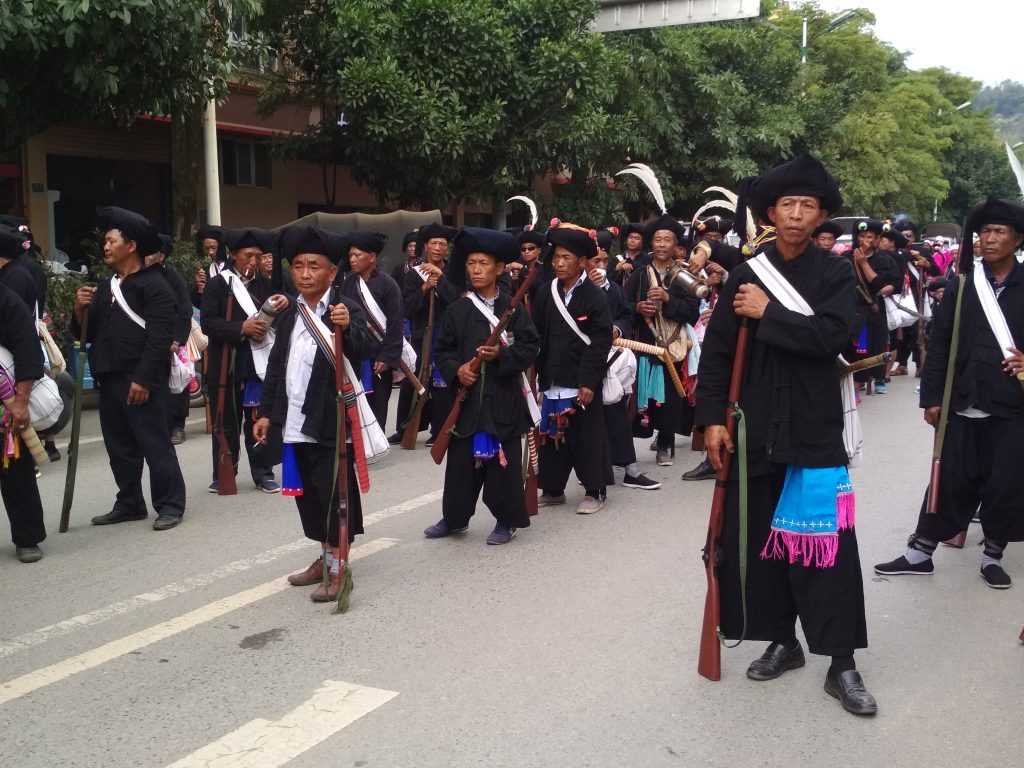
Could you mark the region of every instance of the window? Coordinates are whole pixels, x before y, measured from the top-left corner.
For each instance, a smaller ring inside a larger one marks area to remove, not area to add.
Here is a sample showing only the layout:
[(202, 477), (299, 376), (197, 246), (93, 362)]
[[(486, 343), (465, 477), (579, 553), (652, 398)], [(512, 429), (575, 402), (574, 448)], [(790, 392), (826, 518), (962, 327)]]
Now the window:
[(220, 139), (220, 166), (222, 183), (228, 185), (271, 188), (271, 167), (269, 149), (267, 142), (225, 137)]

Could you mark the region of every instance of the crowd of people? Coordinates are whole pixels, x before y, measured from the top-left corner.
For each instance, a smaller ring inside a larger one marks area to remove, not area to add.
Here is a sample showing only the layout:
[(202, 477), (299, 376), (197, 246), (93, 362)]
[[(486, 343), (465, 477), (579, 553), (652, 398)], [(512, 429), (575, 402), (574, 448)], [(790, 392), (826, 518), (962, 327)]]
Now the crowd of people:
[[(617, 231), (558, 221), (506, 231), (429, 224), (406, 236), (403, 262), (388, 274), (379, 263), (387, 238), (374, 231), (331, 232), (301, 224), (280, 229), (202, 227), (196, 248), (209, 259), (190, 289), (164, 262), (170, 245), (142, 215), (116, 207), (100, 210), (104, 260), (115, 276), (78, 289), (70, 331), (85, 344), (100, 393), (100, 423), (118, 493), (110, 511), (91, 520), (96, 526), (146, 519), (141, 470), (148, 464), (156, 530), (177, 527), (186, 510), (186, 485), (173, 447), (183, 441), (187, 393), (174, 394), (167, 381), (184, 349), (206, 347), (207, 391), (215, 418), (208, 492), (231, 493), (243, 443), (254, 490), (294, 496), (305, 534), (321, 551), (309, 568), (288, 578), (321, 603), (338, 598), (348, 545), (361, 531), (367, 460), (418, 432), (445, 467), (441, 518), (423, 532), (431, 540), (465, 532), (481, 498), (495, 520), (487, 545), (508, 545), (539, 508), (573, 504), (578, 515), (596, 514), (609, 503), (608, 486), (655, 492), (662, 485), (641, 472), (634, 439), (649, 439), (658, 466), (673, 466), (679, 435), (705, 456), (681, 480), (720, 479), (727, 492), (719, 562), (722, 635), (770, 643), (746, 673), (752, 680), (771, 680), (805, 663), (797, 618), (811, 652), (832, 657), (824, 688), (853, 714), (873, 714), (878, 707), (855, 667), (854, 653), (868, 643), (849, 466), (857, 466), (862, 445), (856, 405), (915, 364), (926, 421), (945, 433), (941, 481), (928, 492), (906, 554), (874, 568), (884, 574), (931, 574), (934, 548), (978, 518), (985, 536), (981, 575), (993, 588), (1011, 585), (1000, 562), (1007, 543), (1024, 539), (1024, 519), (1012, 485), (1022, 454), (1024, 356), (1012, 342), (1024, 336), (1024, 270), (1015, 256), (1024, 241), (1024, 207), (992, 198), (972, 209), (959, 255), (923, 244), (912, 221), (865, 218), (856, 222), (849, 250), (836, 244), (847, 232), (833, 217), (843, 204), (835, 178), (806, 153), (744, 184), (724, 213), (682, 223), (666, 211)], [(27, 227), (0, 224), (0, 343), (13, 353), (12, 396), (4, 400), (6, 440), (0, 482), (20, 560), (38, 560), (45, 529), (30, 456), (19, 450), (32, 383), (43, 376), (34, 281), (18, 257), (32, 247)], [(394, 386), (399, 389), (392, 434), (384, 438)], [(737, 442), (726, 415), (739, 416), (745, 439)], [(200, 307), (200, 328), (191, 326), (193, 304)]]

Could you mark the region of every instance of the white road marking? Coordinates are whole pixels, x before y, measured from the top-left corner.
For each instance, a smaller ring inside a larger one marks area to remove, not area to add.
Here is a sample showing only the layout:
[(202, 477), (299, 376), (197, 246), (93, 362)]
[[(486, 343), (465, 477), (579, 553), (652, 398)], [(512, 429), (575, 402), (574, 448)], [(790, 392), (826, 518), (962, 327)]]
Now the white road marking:
[(166, 767), (168, 768), (275, 768), (282, 766), (323, 741), (358, 719), (393, 699), (399, 693), (345, 682), (325, 681), (312, 697), (276, 721), (256, 719)]
[[(249, 558), (239, 559), (207, 573), (197, 575), (161, 587), (153, 591), (139, 594), (127, 599), (23, 634), (0, 643), (0, 660), (20, 651), (66, 635), (80, 628), (96, 625), (144, 606), (178, 595), (186, 593), (232, 575), (246, 571), (256, 566), (268, 563), (293, 552), (311, 547), (310, 539), (304, 538), (276, 547)], [(389, 518), (429, 504), (441, 498), (443, 490), (439, 489), (370, 514), (364, 517), (364, 528)]]
[[(147, 646), (193, 628), (292, 587), (282, 576), (206, 605), (171, 619), (26, 674), (0, 685), (0, 705)], [(398, 539), (380, 538), (351, 550), (350, 559), (355, 561), (396, 545)]]

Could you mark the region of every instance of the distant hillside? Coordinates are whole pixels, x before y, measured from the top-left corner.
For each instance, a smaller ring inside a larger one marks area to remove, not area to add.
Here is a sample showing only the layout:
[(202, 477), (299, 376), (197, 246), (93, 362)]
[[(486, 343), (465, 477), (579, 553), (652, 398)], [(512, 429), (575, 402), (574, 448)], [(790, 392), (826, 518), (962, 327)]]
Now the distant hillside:
[(994, 123), (1002, 139), (1012, 145), (1024, 140), (1024, 83), (1006, 80), (994, 87), (982, 87), (973, 101), (978, 109), (991, 108)]

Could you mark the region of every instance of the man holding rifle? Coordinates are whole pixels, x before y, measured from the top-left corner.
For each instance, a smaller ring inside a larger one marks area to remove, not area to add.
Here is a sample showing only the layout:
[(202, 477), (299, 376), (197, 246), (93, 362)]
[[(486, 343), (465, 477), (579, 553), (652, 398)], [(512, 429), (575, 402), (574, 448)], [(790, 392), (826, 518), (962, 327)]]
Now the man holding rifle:
[[(927, 423), (939, 430), (943, 439), (940, 448), (941, 471), (931, 491), (937, 494), (933, 514), (929, 514), (927, 496), (905, 555), (875, 566), (874, 572), (885, 575), (912, 574), (929, 575), (934, 572), (932, 556), (938, 544), (966, 530), (979, 505), (984, 542), (980, 573), (985, 582), (994, 589), (1008, 589), (1012, 581), (1000, 563), (1007, 542), (1024, 540), (1024, 508), (1020, 500), (1020, 474), (1024, 461), (1024, 354), (1020, 350), (1024, 332), (1024, 268), (1014, 256), (1024, 242), (1024, 207), (1011, 201), (991, 198), (968, 213), (961, 270), (967, 277), (949, 283), (932, 323), (921, 385), (920, 402)], [(977, 232), (980, 258), (972, 263), (972, 237)], [(944, 401), (948, 403), (944, 435), (940, 421)], [(960, 297), (959, 323), (955, 318)], [(949, 361), (955, 344), (955, 362)]]
[[(854, 666), (854, 651), (867, 645), (862, 579), (855, 532), (852, 488), (846, 469), (848, 457), (843, 438), (844, 414), (837, 357), (848, 341), (853, 313), (854, 275), (849, 261), (812, 245), (812, 233), (843, 203), (835, 180), (816, 158), (802, 155), (759, 178), (750, 189), (752, 208), (761, 220), (775, 224), (778, 238), (757, 257), (735, 267), (725, 285), (705, 335), (697, 387), (696, 424), (703, 427), (710, 461), (719, 472), (728, 455), (730, 467), (720, 539), (711, 543), (719, 557), (720, 627), (725, 638), (771, 641), (765, 653), (748, 667), (747, 677), (764, 682), (805, 664), (804, 654), (795, 632), (798, 617), (811, 652), (832, 657), (824, 688), (854, 714), (873, 714), (877, 708)], [(734, 365), (741, 368), (736, 437), (725, 427)], [(738, 338), (748, 339), (747, 355), (736, 355)]]
[[(471, 290), (449, 307), (440, 326), (436, 350), (437, 364), (448, 385), (465, 387), (466, 397), (447, 450), (441, 520), (423, 531), (428, 538), (441, 538), (467, 529), (482, 488), (484, 502), (497, 521), (486, 542), (491, 545), (509, 544), (518, 529), (529, 526), (522, 476), (522, 435), (534, 425), (525, 398), (531, 396), (522, 376), (539, 352), (539, 336), (524, 307), (515, 308), (502, 334), (493, 346), (486, 343), (511, 303), (510, 297), (498, 290), (497, 279), (506, 266), (518, 256), (517, 242), (511, 234), (476, 228), (465, 228), (456, 236), (449, 271), (453, 282)], [(478, 355), (483, 362), (478, 373), (472, 369), (471, 361)]]

